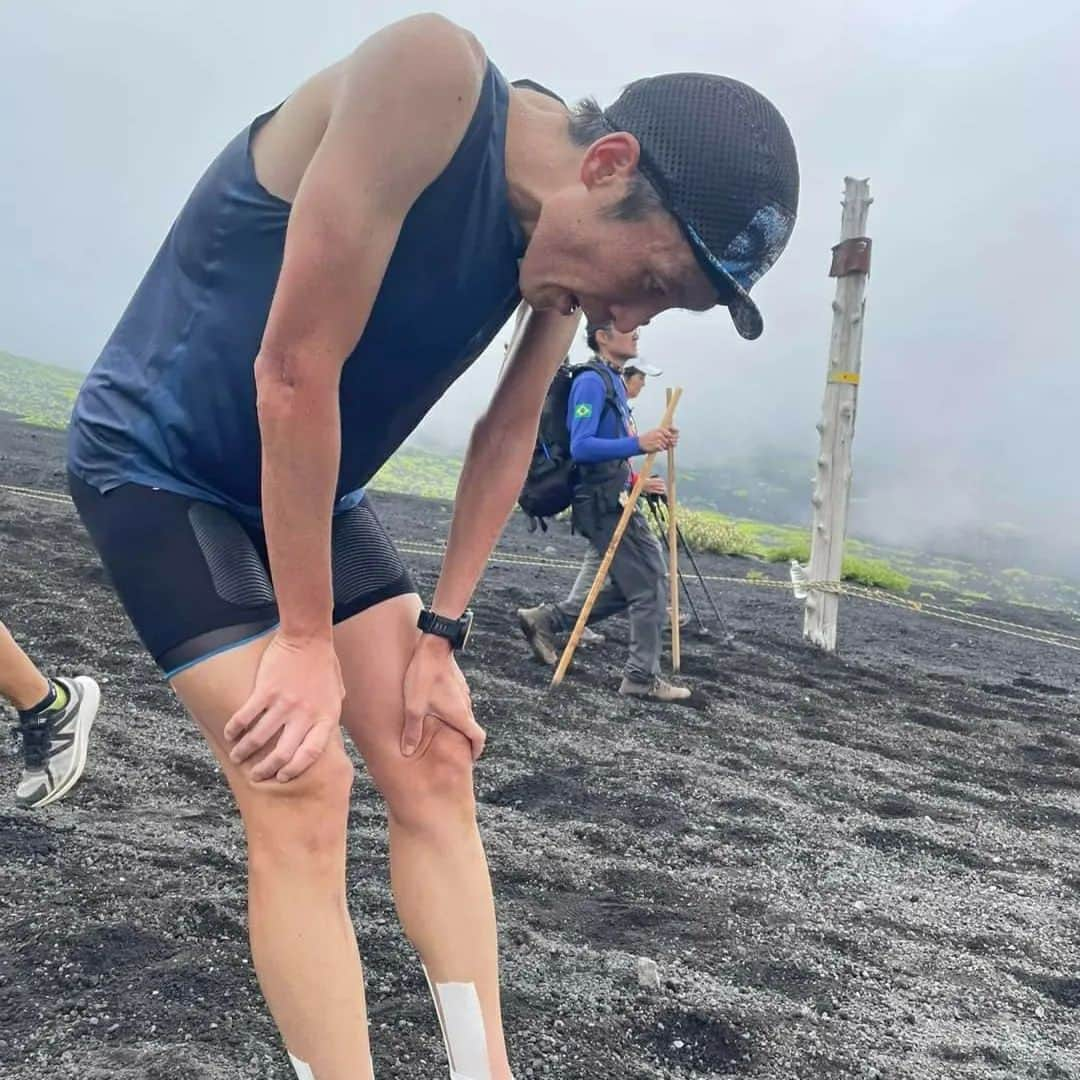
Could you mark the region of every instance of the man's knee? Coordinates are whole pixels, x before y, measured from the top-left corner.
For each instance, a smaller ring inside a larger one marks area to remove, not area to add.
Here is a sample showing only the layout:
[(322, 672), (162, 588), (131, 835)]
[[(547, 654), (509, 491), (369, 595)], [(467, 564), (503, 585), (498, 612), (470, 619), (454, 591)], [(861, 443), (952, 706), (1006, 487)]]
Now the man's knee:
[(299, 857), (337, 856), (344, 844), (354, 769), (339, 739), (335, 739), (306, 771), (294, 779), (282, 783), (274, 779), (256, 782), (250, 778), (250, 768), (246, 766), (234, 785), (248, 837), (249, 851), (254, 865), (261, 861), (294, 860)]
[(402, 826), (425, 829), (437, 829), (446, 824), (458, 824), (462, 819), (471, 820), (475, 815), (472, 751), (469, 741), (457, 731), (441, 721), (433, 720), (434, 730), (421, 744), (420, 750), (410, 758), (399, 756), (382, 769), (378, 781), (394, 821)]

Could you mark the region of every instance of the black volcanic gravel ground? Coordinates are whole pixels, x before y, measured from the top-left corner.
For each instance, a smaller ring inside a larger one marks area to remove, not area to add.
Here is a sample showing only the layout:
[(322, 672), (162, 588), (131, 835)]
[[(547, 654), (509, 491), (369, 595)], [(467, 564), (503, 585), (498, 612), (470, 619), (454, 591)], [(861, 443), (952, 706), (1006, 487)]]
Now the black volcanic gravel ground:
[[(843, 601), (841, 658), (824, 657), (802, 643), (799, 607), (786, 591), (728, 586), (720, 596), (737, 636), (734, 648), (691, 638), (684, 643), (684, 673), (696, 699), (663, 711), (615, 697), (627, 626), (613, 621), (608, 645), (581, 651), (566, 686), (555, 693), (517, 635), (514, 610), (568, 589), (573, 571), (493, 563), (477, 596), (478, 631), (465, 665), (490, 742), (476, 779), (501, 920), (507, 1025), (518, 1079), (625, 1080), (730, 1076), (766, 1080), (975, 1078), (1080, 1079), (1080, 654), (870, 603)], [(0, 807), (0, 1075), (8, 1079), (293, 1078), (254, 982), (245, 944), (244, 859), (240, 829), (212, 758), (137, 644), (69, 507), (0, 493), (0, 615), (43, 666), (95, 674), (105, 694), (85, 779), (61, 805), (31, 814)], [(380, 1080), (431, 1080), (448, 1074), (419, 964), (397, 929), (387, 882), (384, 811), (361, 770), (351, 818), (350, 898), (368, 975), (376, 1073)], [(61, 436), (0, 420), (0, 482), (61, 490)], [(378, 494), (378, 509), (395, 537), (429, 542), (445, 534), (446, 505)], [(575, 561), (583, 542), (560, 531), (532, 537), (513, 519), (502, 549)], [(0, 789), (13, 792), (19, 760), (6, 744), (0, 757)], [(660, 989), (638, 987), (638, 957), (659, 964)], [(747, 561), (706, 558), (709, 573), (744, 576)], [(409, 557), (426, 592), (434, 585), (435, 559)], [(986, 607), (982, 613), (1032, 622), (1036, 613)]]

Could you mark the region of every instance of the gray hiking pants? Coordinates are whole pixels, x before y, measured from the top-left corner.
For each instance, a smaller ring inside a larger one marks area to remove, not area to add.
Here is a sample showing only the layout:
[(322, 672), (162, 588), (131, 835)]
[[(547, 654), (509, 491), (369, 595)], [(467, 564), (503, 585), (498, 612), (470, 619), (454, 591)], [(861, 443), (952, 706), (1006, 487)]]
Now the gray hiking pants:
[[(581, 566), (564, 604), (571, 608), (576, 607), (579, 611), (586, 598), (594, 580), (601, 561), (601, 555), (596, 552), (590, 543), (586, 549)], [(609, 579), (604, 585), (602, 593), (614, 587)], [(596, 619), (595, 614), (590, 613), (590, 623)]]
[[(633, 514), (613, 559), (608, 577), (590, 614), (590, 625), (626, 610), (630, 621), (630, 647), (624, 673), (634, 681), (647, 682), (659, 674), (662, 643), (661, 633), (666, 615), (667, 579), (665, 558), (660, 543), (650, 530), (641, 511)], [(575, 516), (575, 527), (589, 539), (590, 548), (569, 596), (553, 608), (557, 629), (569, 631), (576, 622), (621, 514), (618, 506)]]

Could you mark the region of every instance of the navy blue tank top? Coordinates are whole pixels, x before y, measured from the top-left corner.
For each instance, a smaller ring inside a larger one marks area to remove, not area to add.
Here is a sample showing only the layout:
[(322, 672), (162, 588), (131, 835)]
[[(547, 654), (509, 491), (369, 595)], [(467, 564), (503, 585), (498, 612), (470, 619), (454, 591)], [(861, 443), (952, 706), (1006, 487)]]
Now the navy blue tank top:
[[(69, 434), (69, 468), (102, 493), (130, 481), (221, 504), (252, 520), (260, 518), (260, 444), (253, 368), (281, 266), (290, 204), (266, 192), (255, 176), (250, 139), (272, 113), (260, 117), (225, 148), (196, 186), (77, 397)], [(504, 159), (509, 88), (498, 70), (489, 63), (473, 118), (451, 161), (408, 212), (363, 336), (343, 367), (340, 386), (341, 456), (335, 511), (345, 510), (362, 498), (362, 488), (449, 387), (480, 355), (519, 303), (518, 264), (525, 238), (509, 204)]]

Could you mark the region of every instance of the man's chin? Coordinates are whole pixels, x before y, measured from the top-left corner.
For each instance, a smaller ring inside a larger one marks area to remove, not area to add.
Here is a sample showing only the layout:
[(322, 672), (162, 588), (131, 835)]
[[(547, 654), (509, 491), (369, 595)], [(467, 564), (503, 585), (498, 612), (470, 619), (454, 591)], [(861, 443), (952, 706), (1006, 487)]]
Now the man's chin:
[(524, 301), (528, 303), (534, 310), (547, 310), (554, 306), (559, 294), (559, 290), (549, 282), (539, 280), (530, 264), (527, 251), (519, 266), (518, 287)]
[(539, 311), (552, 309), (556, 303), (556, 297), (549, 291), (542, 288), (536, 288), (532, 286), (525, 280), (519, 280), (519, 290), (524, 301), (528, 303), (533, 310)]

